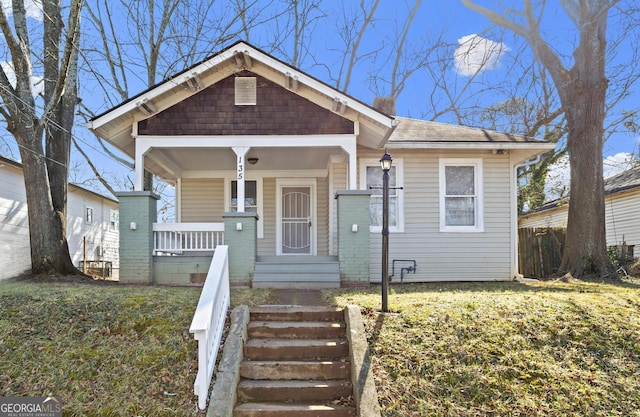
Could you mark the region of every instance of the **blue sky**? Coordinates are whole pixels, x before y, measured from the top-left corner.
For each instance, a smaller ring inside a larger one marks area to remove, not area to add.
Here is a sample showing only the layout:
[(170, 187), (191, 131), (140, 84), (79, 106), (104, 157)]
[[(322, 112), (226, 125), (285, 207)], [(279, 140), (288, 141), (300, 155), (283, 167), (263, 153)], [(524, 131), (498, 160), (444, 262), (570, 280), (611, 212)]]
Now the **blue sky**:
[[(494, 47), (495, 54), (491, 55), (492, 60), (468, 91), (463, 104), (467, 106), (487, 106), (508, 98), (504, 91), (495, 90), (490, 87), (511, 76), (514, 55), (519, 53), (519, 39), (509, 32), (503, 35), (489, 24), (487, 19), (467, 9), (459, 1), (425, 1), (420, 7), (410, 32), (406, 49), (410, 53), (423, 49), (439, 39), (447, 45), (447, 52), (438, 58), (446, 65), (443, 74), (454, 93), (461, 91), (475, 72), (472, 55), (464, 55), (463, 65), (455, 66), (455, 49), (468, 44), (473, 39), (476, 51)], [(324, 0), (321, 12), (327, 15), (309, 28), (309, 51), (301, 65), (302, 70), (331, 84), (341, 57), (340, 40), (338, 33), (339, 17), (343, 3), (336, 0)], [(397, 103), (397, 115), (430, 119), (447, 101), (433, 95), (433, 78), (422, 69), (411, 76)], [(372, 26), (363, 39), (361, 50), (365, 54), (384, 46), (388, 47), (410, 7), (406, 1), (382, 0)], [(348, 94), (371, 104), (376, 93), (385, 92), (386, 84), (378, 81), (377, 88), (372, 84), (372, 77), (390, 78), (390, 66), (381, 64), (389, 52), (383, 52), (372, 58), (362, 60), (355, 70)], [(557, 0), (549, 0), (543, 22), (543, 30), (558, 51), (571, 60), (570, 47), (575, 37), (575, 30), (565, 18)], [(622, 131), (612, 136), (605, 146), (604, 153), (612, 162), (604, 166), (627, 167), (622, 161), (630, 153), (638, 153), (638, 136)], [(106, 156), (83, 126), (79, 124), (73, 133), (85, 144), (86, 150), (104, 170), (116, 177), (126, 186), (124, 179), (127, 170)], [(105, 101), (91, 85), (96, 80), (84, 79), (83, 103), (99, 113), (107, 109)], [(269, 37), (275, 28), (267, 25), (252, 30), (249, 41), (269, 52)], [(73, 158), (81, 167), (72, 174), (72, 180), (79, 180), (92, 174), (77, 154)], [(631, 98), (622, 102), (619, 108), (636, 111), (640, 108), (640, 98)], [(26, 0), (34, 25), (39, 21), (37, 0)], [(445, 112), (434, 119), (441, 122), (458, 123), (452, 112)], [(622, 62), (630, 54), (629, 46), (624, 43), (617, 56)], [(130, 93), (135, 94), (147, 87), (141, 83), (130, 87)], [(347, 7), (356, 7), (361, 2), (345, 0)], [(519, 55), (521, 63), (532, 59), (528, 54)], [(640, 97), (638, 85), (634, 85), (634, 97)], [(611, 34), (615, 35), (616, 25), (610, 23)], [(221, 10), (228, 4), (224, 1), (217, 3)], [(282, 59), (287, 58), (277, 51), (273, 54)], [(283, 5), (283, 1), (274, 1), (274, 7)], [(127, 24), (127, 19), (118, 19), (119, 24)], [(6, 11), (7, 0), (0, 0)], [(5, 142), (8, 133), (2, 132)]]

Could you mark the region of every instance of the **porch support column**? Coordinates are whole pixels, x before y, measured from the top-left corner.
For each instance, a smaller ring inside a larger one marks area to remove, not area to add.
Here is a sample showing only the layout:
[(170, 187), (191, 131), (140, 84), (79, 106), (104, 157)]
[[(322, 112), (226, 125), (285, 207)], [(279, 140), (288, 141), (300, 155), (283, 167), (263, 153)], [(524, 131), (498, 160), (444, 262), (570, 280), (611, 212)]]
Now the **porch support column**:
[(257, 223), (258, 217), (257, 213), (251, 212), (228, 212), (222, 214), (224, 221), (224, 237), (225, 243), (228, 247), (230, 285), (234, 286), (251, 286), (253, 278), (257, 253)]
[(157, 202), (160, 197), (148, 191), (135, 191), (118, 193), (120, 222), (119, 223), (120, 282), (127, 283), (142, 283), (147, 284), (153, 282), (153, 225), (157, 220)]
[(135, 155), (135, 178), (134, 191), (144, 191), (144, 157), (151, 148), (145, 144), (140, 144), (136, 140)]
[(368, 287), (370, 282), (370, 235), (369, 230), (370, 222), (369, 205), (371, 190), (342, 190), (336, 192), (338, 211), (338, 252), (340, 271), (341, 287)]
[(245, 160), (245, 156), (248, 151), (251, 147), (232, 147), (233, 150), (237, 157), (237, 212), (241, 213), (245, 211), (245, 173), (246, 167)]
[(352, 144), (346, 145), (341, 145), (341, 148), (347, 153), (349, 157), (348, 172), (349, 190), (356, 190), (357, 188), (356, 182), (357, 174), (357, 148), (355, 136)]

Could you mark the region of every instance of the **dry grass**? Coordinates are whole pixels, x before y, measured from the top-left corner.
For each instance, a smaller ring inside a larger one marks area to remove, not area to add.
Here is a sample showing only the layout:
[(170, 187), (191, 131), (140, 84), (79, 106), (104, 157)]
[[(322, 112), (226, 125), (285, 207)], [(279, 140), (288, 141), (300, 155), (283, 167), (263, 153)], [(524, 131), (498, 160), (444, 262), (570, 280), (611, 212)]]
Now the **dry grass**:
[[(196, 398), (193, 394), (193, 384), (197, 370), (197, 344), (188, 330), (200, 293), (200, 288), (154, 287), (68, 283), (19, 283), (0, 283), (0, 396), (39, 396), (51, 393), (62, 397), (65, 416), (188, 416), (197, 414)], [(232, 290), (232, 303), (259, 303), (269, 299), (269, 291)]]
[[(392, 287), (389, 304), (394, 313), (379, 314), (379, 286), (365, 291), (339, 290), (324, 292), (328, 304), (358, 303), (363, 309), (373, 360), (374, 372), (384, 416), (640, 416), (640, 286), (633, 284), (552, 283), (528, 284), (502, 283), (409, 285)], [(200, 293), (200, 288), (148, 287), (113, 285), (21, 283), (0, 283), (0, 396), (44, 395), (50, 393), (62, 396), (65, 416), (186, 416), (198, 414), (192, 387), (196, 372), (196, 343), (187, 331)], [(232, 290), (232, 305), (270, 303), (270, 291)]]
[(364, 292), (344, 291), (327, 292), (327, 297), (341, 305), (352, 303), (362, 305), (373, 359), (374, 372), (384, 416), (640, 416), (640, 287), (630, 283), (619, 286), (604, 284), (571, 283), (507, 284), (469, 284), (409, 285), (394, 288), (388, 306), (395, 312), (384, 315), (378, 312), (380, 302), (379, 287)]

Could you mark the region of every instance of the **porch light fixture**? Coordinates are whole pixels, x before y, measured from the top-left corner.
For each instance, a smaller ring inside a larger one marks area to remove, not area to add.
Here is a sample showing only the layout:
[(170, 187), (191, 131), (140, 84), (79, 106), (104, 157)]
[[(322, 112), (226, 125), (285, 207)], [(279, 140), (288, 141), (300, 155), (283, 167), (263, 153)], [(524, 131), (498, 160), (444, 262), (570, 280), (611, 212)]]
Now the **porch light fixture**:
[(155, 105), (147, 99), (145, 99), (140, 102), (136, 102), (136, 107), (143, 113), (148, 116), (150, 116), (154, 114), (158, 111)]
[(380, 165), (383, 172), (383, 183), (382, 187), (383, 193), (383, 213), (382, 236), (382, 312), (388, 312), (388, 298), (389, 276), (388, 266), (389, 260), (388, 244), (389, 230), (389, 171), (392, 165), (392, 158), (386, 150), (380, 161)]
[(249, 157), (248, 159), (247, 157), (247, 162), (252, 165), (256, 165), (259, 160), (259, 158), (255, 157)]

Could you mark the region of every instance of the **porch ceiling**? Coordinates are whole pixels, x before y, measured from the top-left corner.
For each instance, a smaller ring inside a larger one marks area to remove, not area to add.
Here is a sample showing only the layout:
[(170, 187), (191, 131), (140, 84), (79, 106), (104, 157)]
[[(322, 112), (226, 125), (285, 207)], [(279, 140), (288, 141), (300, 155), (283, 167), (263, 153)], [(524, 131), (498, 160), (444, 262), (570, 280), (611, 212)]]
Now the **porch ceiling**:
[[(169, 148), (167, 149), (152, 149), (145, 157), (145, 168), (167, 181), (172, 182), (189, 172), (236, 171), (236, 156), (232, 149), (228, 148)], [(258, 158), (258, 162), (254, 165), (247, 163), (246, 168), (248, 176), (253, 171), (264, 171), (317, 170), (326, 169), (332, 155), (346, 155), (344, 151), (338, 147), (298, 148), (269, 148), (251, 147), (245, 158)]]

